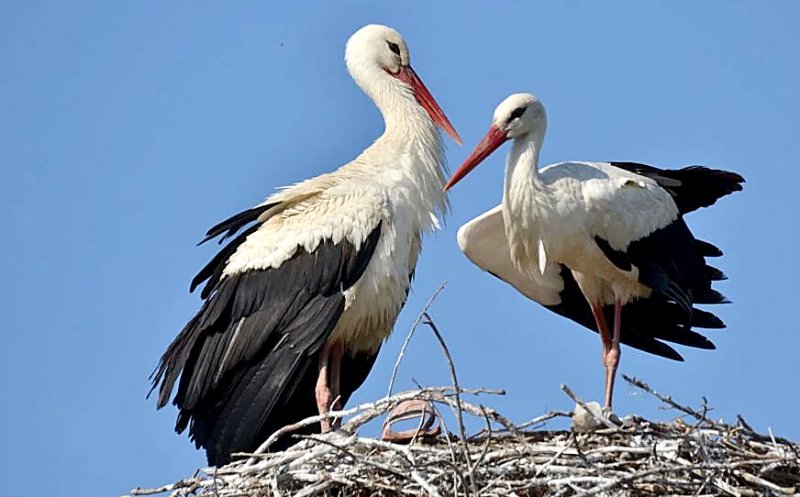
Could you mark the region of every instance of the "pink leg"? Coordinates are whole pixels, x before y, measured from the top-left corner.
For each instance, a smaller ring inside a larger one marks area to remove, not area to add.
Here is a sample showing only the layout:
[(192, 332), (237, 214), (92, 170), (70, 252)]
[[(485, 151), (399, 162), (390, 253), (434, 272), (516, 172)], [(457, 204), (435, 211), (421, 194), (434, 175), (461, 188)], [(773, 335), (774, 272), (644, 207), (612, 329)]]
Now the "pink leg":
[[(605, 370), (605, 407), (611, 409), (612, 405), (614, 381), (616, 370), (615, 356), (618, 363), (618, 352), (614, 354), (614, 339), (608, 327), (603, 313), (601, 304), (597, 303), (590, 305), (598, 330), (600, 334), (603, 348), (603, 362)], [(617, 325), (620, 321), (617, 318), (617, 310), (615, 305), (615, 317), (614, 330), (618, 340)]]
[[(331, 347), (330, 354), (330, 387), (332, 400), (330, 405), (332, 409), (337, 410), (341, 409), (340, 388), (342, 349), (341, 345), (337, 342)], [(338, 429), (341, 424), (341, 418), (334, 418), (332, 421), (332, 429)]]
[[(337, 410), (338, 406), (341, 356), (341, 348), (337, 343), (332, 346), (326, 345), (320, 355), (318, 370), (318, 378), (316, 383), (315, 392), (316, 401), (319, 413), (322, 414), (328, 413), (332, 408)], [(321, 426), (321, 432), (326, 433), (339, 426), (339, 420), (324, 419), (320, 422)]]
[[(323, 349), (320, 355), (318, 370), (318, 377), (315, 389), (315, 396), (319, 414), (324, 414), (328, 412), (333, 398), (328, 382), (329, 366), (329, 348), (327, 344)], [(322, 434), (331, 430), (331, 421), (327, 419), (320, 422)]]
[(614, 314), (613, 335), (609, 349), (605, 350), (604, 357), (604, 362), (606, 369), (606, 399), (605, 404), (608, 409), (612, 409), (612, 401), (615, 378), (621, 355), (620, 345), (621, 325), (621, 317), (622, 305), (619, 300), (615, 300), (614, 309)]

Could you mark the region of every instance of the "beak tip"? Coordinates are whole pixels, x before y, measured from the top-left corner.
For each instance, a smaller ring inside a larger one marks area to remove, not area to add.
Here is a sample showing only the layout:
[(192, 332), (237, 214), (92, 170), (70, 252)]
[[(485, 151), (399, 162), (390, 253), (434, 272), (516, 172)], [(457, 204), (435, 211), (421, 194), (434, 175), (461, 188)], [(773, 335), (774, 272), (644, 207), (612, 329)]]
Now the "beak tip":
[(454, 142), (460, 146), (463, 146), (463, 142), (459, 134), (448, 120), (447, 126), (441, 126), (442, 130), (451, 138), (452, 138)]

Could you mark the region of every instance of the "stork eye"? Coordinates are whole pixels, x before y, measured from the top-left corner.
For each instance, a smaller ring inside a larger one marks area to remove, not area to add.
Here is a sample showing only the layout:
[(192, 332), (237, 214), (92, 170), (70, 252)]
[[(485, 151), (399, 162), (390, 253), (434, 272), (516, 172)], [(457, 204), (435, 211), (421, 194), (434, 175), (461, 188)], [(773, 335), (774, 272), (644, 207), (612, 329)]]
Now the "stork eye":
[(394, 53), (399, 56), (401, 55), (399, 45), (390, 41), (387, 41), (387, 44), (390, 50)]
[(517, 118), (521, 117), (527, 108), (528, 107), (519, 107), (514, 110), (510, 115), (508, 122), (510, 122)]

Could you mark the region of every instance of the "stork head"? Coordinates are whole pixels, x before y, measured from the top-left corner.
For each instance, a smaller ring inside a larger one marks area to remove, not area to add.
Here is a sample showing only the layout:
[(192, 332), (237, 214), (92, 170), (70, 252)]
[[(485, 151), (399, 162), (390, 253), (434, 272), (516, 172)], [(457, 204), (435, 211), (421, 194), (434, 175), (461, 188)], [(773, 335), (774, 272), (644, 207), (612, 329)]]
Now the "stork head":
[(543, 105), (534, 95), (527, 93), (519, 93), (511, 95), (501, 102), (495, 110), (490, 129), (481, 141), (454, 174), (445, 186), (445, 190), (449, 189), (462, 179), (505, 142), (510, 139), (527, 139), (533, 132), (540, 141), (546, 129), (546, 115)]
[(423, 108), (433, 122), (460, 144), (462, 143), (458, 134), (436, 101), (411, 66), (409, 50), (403, 37), (395, 30), (386, 26), (373, 24), (362, 27), (351, 36), (346, 44), (345, 59), (348, 70), (358, 85), (372, 98), (385, 114), (399, 101), (413, 102)]

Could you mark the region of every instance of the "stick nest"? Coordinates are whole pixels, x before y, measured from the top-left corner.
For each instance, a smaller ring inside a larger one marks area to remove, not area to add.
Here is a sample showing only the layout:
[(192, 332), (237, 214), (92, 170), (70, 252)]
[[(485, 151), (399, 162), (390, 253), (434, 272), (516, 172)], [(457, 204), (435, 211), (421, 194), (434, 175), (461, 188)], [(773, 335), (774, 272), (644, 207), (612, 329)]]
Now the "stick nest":
[[(547, 421), (573, 414), (555, 411), (518, 425), (478, 401), (502, 391), (460, 389), (456, 386), (423, 389), (401, 393), (329, 415), (345, 419), (342, 429), (328, 434), (301, 437), (297, 444), (282, 452), (268, 453), (269, 445), (279, 436), (320, 420), (320, 415), (286, 428), (269, 438), (257, 452), (223, 467), (199, 470), (194, 476), (160, 488), (132, 490), (133, 495), (168, 493), (172, 496), (338, 496), (499, 495), (506, 496), (673, 495), (728, 495), (737, 496), (792, 495), (800, 491), (800, 446), (782, 438), (757, 433), (740, 416), (734, 425), (709, 419), (706, 403), (696, 410), (657, 393), (640, 380), (625, 378), (631, 385), (658, 398), (666, 407), (681, 413), (673, 422), (654, 422), (635, 416), (613, 421), (595, 415), (598, 427), (588, 431), (542, 429)], [(443, 424), (442, 409), (452, 410), (458, 426), (454, 435), (445, 428), (439, 436), (410, 436), (406, 444), (357, 435), (360, 427), (375, 419), (391, 416), (392, 410), (411, 400), (426, 402)], [(465, 418), (475, 418), (486, 427), (471, 436), (464, 432)], [(586, 407), (567, 387), (561, 387), (581, 406)]]

